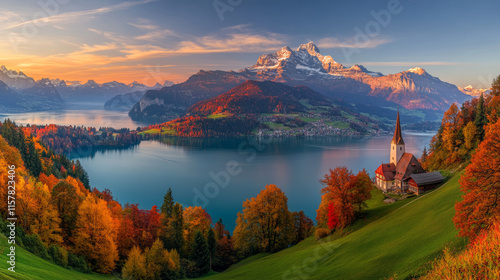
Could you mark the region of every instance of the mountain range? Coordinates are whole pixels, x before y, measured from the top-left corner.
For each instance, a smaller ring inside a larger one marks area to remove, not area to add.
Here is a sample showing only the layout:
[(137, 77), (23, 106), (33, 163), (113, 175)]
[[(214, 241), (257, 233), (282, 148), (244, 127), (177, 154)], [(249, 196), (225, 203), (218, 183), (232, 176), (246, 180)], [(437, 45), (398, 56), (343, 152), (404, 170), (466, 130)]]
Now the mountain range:
[[(0, 110), (3, 112), (7, 112), (11, 113), (20, 112), (36, 111), (60, 109), (65, 105), (63, 100), (55, 88), (48, 79), (43, 79), (33, 83), (31, 87), (20, 90), (15, 90), (9, 87), (7, 84), (0, 80)], [(18, 80), (19, 85), (24, 84)]]
[[(174, 85), (169, 81), (149, 87), (137, 82), (126, 84), (114, 81), (100, 84), (92, 80), (83, 83), (58, 79), (44, 79), (37, 81), (20, 71), (10, 70), (3, 65), (0, 69), (0, 79), (16, 94), (25, 94), (36, 95), (38, 90), (40, 96), (51, 96), (55, 98), (50, 102), (60, 100), (74, 102), (107, 102), (106, 109), (127, 110), (132, 107), (129, 113), (132, 119), (146, 121), (165, 121), (184, 115), (190, 107), (198, 102), (206, 100), (226, 92), (248, 80), (277, 82), (292, 86), (306, 86), (328, 97), (346, 102), (373, 106), (394, 108), (401, 106), (407, 109), (421, 109), (429, 111), (442, 112), (453, 102), (461, 103), (483, 91), (467, 87), (462, 89), (431, 75), (421, 68), (417, 67), (399, 73), (387, 75), (369, 70), (361, 65), (347, 67), (336, 61), (330, 55), (323, 55), (313, 42), (300, 45), (295, 51), (286, 46), (273, 53), (261, 55), (255, 64), (238, 71), (206, 71), (202, 70), (188, 78), (185, 82)], [(57, 104), (45, 104), (48, 106), (25, 106), (17, 111), (48, 109)]]
[(141, 100), (145, 93), (145, 91), (135, 91), (129, 93), (117, 95), (108, 100), (104, 103), (104, 109), (114, 111), (126, 111), (126, 112), (130, 111), (133, 106)]
[(346, 67), (329, 56), (322, 55), (319, 49), (313, 42), (300, 45), (295, 51), (288, 47), (284, 47), (274, 53), (265, 54), (259, 57), (255, 65), (236, 71), (200, 71), (190, 77), (184, 82), (165, 88), (147, 91), (143, 97), (132, 109), (129, 114), (134, 120), (167, 120), (185, 113), (189, 107), (200, 101), (206, 100), (223, 93), (248, 80), (278, 82), (293, 86), (301, 85), (306, 86), (328, 97), (346, 101), (393, 108), (401, 106), (407, 109), (422, 109), (442, 112), (455, 102), (461, 103), (471, 98), (454, 85), (443, 81), (431, 75), (421, 68), (417, 67), (399, 73), (387, 75), (377, 72), (370, 71), (361, 65)]
[[(55, 105), (61, 108), (63, 102), (67, 101), (72, 102), (104, 102), (117, 95), (135, 92), (146, 92), (147, 90), (156, 89), (173, 85), (174, 83), (170, 81), (166, 81), (162, 84), (158, 83), (151, 87), (135, 81), (129, 84), (126, 84), (114, 81), (100, 84), (91, 79), (83, 84), (78, 81), (67, 81), (56, 78), (56, 79), (43, 78), (37, 81), (33, 78), (20, 71), (11, 70), (3, 65), (0, 68), (0, 79), (11, 91), (10, 101), (17, 106), (9, 108), (9, 112), (21, 112), (33, 110), (42, 110), (53, 109)], [(25, 106), (21, 102), (26, 94), (30, 95), (38, 99), (37, 106), (32, 106), (33, 104)], [(45, 98), (49, 98), (47, 104), (43, 104)], [(59, 102), (60, 104), (50, 104), (48, 103)], [(125, 110), (130, 110), (133, 104)], [(134, 105), (140, 98), (134, 101)]]

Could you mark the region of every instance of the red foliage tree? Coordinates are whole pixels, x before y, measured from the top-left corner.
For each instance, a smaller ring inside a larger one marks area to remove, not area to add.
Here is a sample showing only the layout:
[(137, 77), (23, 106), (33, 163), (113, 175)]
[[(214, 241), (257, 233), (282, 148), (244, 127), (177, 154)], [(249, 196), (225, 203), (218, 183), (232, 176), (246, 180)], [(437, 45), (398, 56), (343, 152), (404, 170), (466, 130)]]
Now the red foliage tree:
[(343, 228), (353, 222), (355, 217), (356, 212), (362, 211), (366, 206), (365, 201), (371, 198), (372, 182), (366, 170), (361, 171), (356, 175), (345, 167), (338, 167), (330, 171), (321, 181), (325, 186), (321, 191), (323, 195), (320, 207), (317, 211), (317, 219), (319, 227), (324, 227), (328, 226), (328, 210), (330, 203), (333, 203), (337, 213), (338, 221), (337, 227)]
[(39, 177), (39, 181), (48, 186), (49, 191), (51, 191), (54, 186), (61, 180), (57, 178), (52, 174), (51, 174), (48, 176), (47, 176), (43, 173), (41, 173)]
[(461, 236), (475, 237), (482, 231), (488, 228), (493, 224), (494, 220), (500, 218), (500, 123), (498, 120), (496, 123), (488, 126), (485, 139), (478, 148), (460, 181), (461, 189), (463, 193), (463, 200), (455, 205), (456, 212), (454, 222)]
[(328, 224), (327, 224), (329, 229), (336, 229), (339, 224), (339, 217), (338, 219), (339, 213), (337, 213), (337, 212), (333, 202), (331, 202), (328, 207)]
[(134, 204), (126, 206), (126, 212), (128, 212), (128, 217), (132, 222), (133, 225), (134, 239), (139, 247), (144, 249), (151, 246), (158, 237), (159, 228), (160, 224), (160, 215), (156, 206), (153, 206), (151, 210), (145, 210), (139, 209), (137, 204)]

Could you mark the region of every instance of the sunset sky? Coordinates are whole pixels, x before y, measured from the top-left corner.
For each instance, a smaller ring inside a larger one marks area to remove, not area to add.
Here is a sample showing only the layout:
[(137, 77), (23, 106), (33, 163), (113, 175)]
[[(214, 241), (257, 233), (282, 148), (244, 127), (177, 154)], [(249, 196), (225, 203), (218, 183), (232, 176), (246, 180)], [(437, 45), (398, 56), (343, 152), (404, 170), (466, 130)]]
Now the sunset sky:
[[(324, 55), (331, 55), (337, 61), (347, 66), (362, 64), (371, 70), (389, 74), (399, 72), (417, 66), (424, 68), (431, 74), (459, 86), (471, 85), (484, 89), (500, 71), (500, 38), (498, 28), (500, 24), (500, 1), (421, 1), (401, 0), (398, 6), (393, 0), (373, 1), (311, 1), (207, 0), (174, 1), (162, 0), (133, 0), (129, 1), (103, 0), (22, 0), (18, 1), (2, 1), (0, 8), (0, 63), (11, 69), (20, 70), (37, 79), (45, 77), (85, 81), (93, 79), (99, 83), (114, 80), (128, 83), (134, 80), (151, 84), (165, 80), (180, 82), (200, 70), (238, 70), (254, 64), (260, 54), (276, 51), (286, 45), (295, 48), (300, 44), (315, 41)], [(397, 13), (389, 13), (391, 18), (381, 24), (376, 22), (374, 16), (392, 4)], [(365, 42), (359, 42), (359, 31), (365, 33), (371, 27), (379, 29)]]

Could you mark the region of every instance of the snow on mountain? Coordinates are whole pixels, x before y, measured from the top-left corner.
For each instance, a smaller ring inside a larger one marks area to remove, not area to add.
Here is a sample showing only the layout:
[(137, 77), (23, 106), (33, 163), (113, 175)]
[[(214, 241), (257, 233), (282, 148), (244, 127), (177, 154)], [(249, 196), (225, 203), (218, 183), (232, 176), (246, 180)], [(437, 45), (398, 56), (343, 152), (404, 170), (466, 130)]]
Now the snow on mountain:
[(56, 87), (66, 87), (67, 85), (67, 83), (65, 81), (58, 78), (56, 79), (50, 79), (51, 84), (55, 86)]
[(281, 49), (275, 53), (265, 54), (259, 57), (256, 64), (243, 70), (254, 72), (261, 76), (276, 77), (275, 80), (285, 81), (287, 77), (298, 80), (303, 80), (304, 77), (315, 75), (323, 75), (323, 79), (337, 79), (345, 77), (360, 80), (365, 77), (376, 77), (383, 76), (382, 73), (369, 71), (361, 65), (355, 65), (349, 68), (336, 61), (329, 55), (326, 56), (322, 55), (319, 49), (312, 41), (308, 43), (300, 45), (295, 51), (287, 46)]
[(410, 69), (406, 71), (409, 72), (420, 75), (428, 75), (428, 73), (423, 69), (419, 67), (413, 67), (415, 68), (410, 68)]
[(2, 81), (8, 86), (11, 88), (19, 90), (29, 88), (34, 86), (35, 82), (36, 81), (32, 78), (25, 75), (22, 71), (16, 72), (18, 71), (8, 69), (3, 65), (1, 66), (0, 67), (0, 81)]
[(155, 85), (154, 87), (160, 88), (163, 87), (168, 87), (174, 85), (175, 83), (171, 81), (165, 80), (163, 84), (164, 85), (159, 85), (161, 84), (157, 83), (158, 86)]
[(486, 94), (490, 92), (491, 92), (491, 88), (489, 89), (476, 89), (471, 85), (469, 85), (463, 88), (459, 87), (459, 90), (465, 94), (475, 97), (479, 96), (482, 94)]

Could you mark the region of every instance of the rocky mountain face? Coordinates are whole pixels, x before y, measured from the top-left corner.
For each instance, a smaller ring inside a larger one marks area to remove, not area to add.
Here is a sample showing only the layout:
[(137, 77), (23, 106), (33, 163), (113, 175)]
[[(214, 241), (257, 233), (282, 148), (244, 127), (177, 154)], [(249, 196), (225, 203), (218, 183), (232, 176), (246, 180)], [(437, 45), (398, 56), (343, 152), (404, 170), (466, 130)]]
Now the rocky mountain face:
[(223, 93), (235, 86), (247, 80), (280, 82), (292, 86), (301, 85), (306, 86), (326, 96), (346, 101), (381, 106), (395, 107), (399, 105), (409, 109), (425, 109), (439, 111), (444, 111), (454, 102), (463, 102), (471, 97), (464, 94), (454, 85), (442, 81), (438, 78), (431, 75), (421, 68), (414, 68), (395, 74), (387, 75), (377, 72), (370, 71), (361, 65), (347, 67), (337, 62), (330, 56), (323, 56), (318, 47), (311, 43), (300, 45), (295, 51), (288, 47), (284, 47), (275, 53), (265, 54), (259, 57), (255, 65), (246, 68), (239, 71), (201, 71), (191, 76), (188, 80), (165, 89), (148, 91), (144, 96), (132, 109), (129, 114), (133, 119), (142, 120), (167, 120), (184, 113), (189, 107), (197, 102), (208, 99)]
[(15, 90), (10, 88), (7, 84), (0, 80), (0, 112), (25, 112), (60, 109), (64, 106), (64, 102), (54, 87), (48, 79), (42, 79), (34, 84), (33, 87), (22, 90)]
[(256, 72), (258, 76), (278, 77), (277, 81), (293, 84), (302, 83), (326, 95), (343, 99), (351, 99), (352, 95), (365, 95), (375, 97), (396, 103), (408, 109), (415, 109), (446, 110), (454, 102), (462, 102), (468, 99), (456, 86), (442, 81), (427, 73), (424, 69), (417, 67), (398, 73), (384, 76), (382, 73), (369, 71), (361, 65), (355, 65), (351, 67), (346, 67), (336, 61), (330, 56), (323, 56), (313, 42), (301, 45), (295, 52), (286, 47), (275, 53), (261, 56), (255, 65), (244, 70)]
[(104, 107), (106, 110), (117, 111), (130, 111), (135, 104), (139, 102), (144, 95), (146, 91), (136, 91), (130, 93), (117, 95), (105, 102)]
[(17, 72), (17, 71), (8, 69), (3, 65), (1, 66), (0, 67), (0, 81), (2, 81), (9, 87), (13, 89), (20, 90), (28, 88), (33, 87), (35, 83), (34, 79), (25, 75), (22, 71)]
[(56, 88), (51, 82), (50, 79), (45, 78), (36, 82), (34, 86), (30, 88), (25, 89), (21, 91), (24, 94), (33, 96), (33, 98), (44, 99), (53, 102), (65, 103)]
[(173, 119), (185, 113), (188, 108), (199, 101), (206, 100), (229, 90), (239, 84), (249, 79), (238, 72), (214, 71), (204, 71), (202, 70), (189, 78), (186, 82), (174, 85), (157, 90), (149, 90), (138, 103), (134, 105), (129, 114), (132, 119), (137, 120), (165, 121)]

